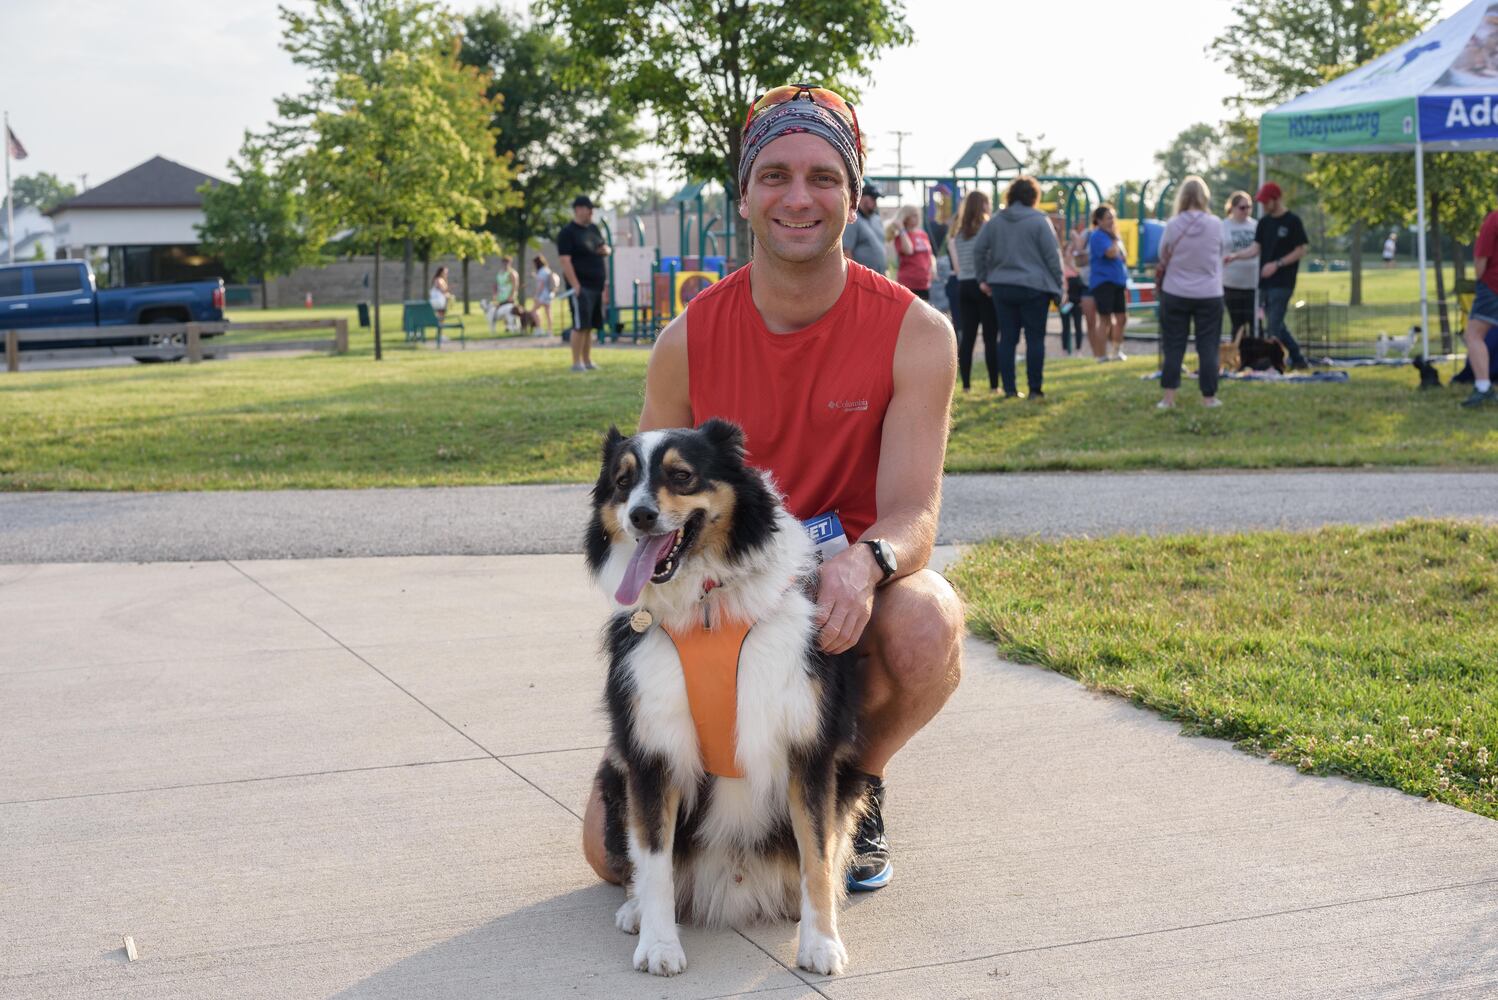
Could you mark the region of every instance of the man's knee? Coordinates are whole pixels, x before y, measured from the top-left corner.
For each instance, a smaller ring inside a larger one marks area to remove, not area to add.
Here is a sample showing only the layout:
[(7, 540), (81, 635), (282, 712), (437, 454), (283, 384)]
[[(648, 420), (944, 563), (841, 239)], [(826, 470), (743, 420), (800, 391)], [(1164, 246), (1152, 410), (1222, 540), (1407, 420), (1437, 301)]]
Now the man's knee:
[(945, 699), (955, 690), (960, 679), (961, 644), (965, 629), (961, 600), (946, 579), (931, 570), (923, 570), (892, 584), (880, 597), (881, 607), (876, 607), (870, 652), (894, 686), (903, 692), (927, 694)]

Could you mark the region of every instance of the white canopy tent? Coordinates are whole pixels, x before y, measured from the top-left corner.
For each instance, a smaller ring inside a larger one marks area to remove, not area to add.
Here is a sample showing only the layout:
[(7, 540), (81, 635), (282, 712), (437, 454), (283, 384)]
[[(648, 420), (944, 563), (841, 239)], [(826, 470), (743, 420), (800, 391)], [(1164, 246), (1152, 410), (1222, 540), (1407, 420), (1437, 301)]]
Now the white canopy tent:
[(1267, 157), (1279, 153), (1370, 153), (1413, 152), (1415, 159), (1423, 352), (1429, 357), (1429, 316), (1427, 290), (1424, 152), (1498, 150), (1498, 1), (1477, 0), (1418, 37), (1331, 82), (1263, 114), (1260, 124), (1259, 161), (1260, 186), (1265, 180)]

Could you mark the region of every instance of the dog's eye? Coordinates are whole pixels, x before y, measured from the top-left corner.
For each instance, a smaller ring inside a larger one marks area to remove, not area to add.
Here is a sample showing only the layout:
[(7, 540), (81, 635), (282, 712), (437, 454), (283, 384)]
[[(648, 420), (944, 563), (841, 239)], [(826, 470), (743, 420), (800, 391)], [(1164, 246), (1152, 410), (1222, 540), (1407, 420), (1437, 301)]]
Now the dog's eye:
[(617, 478), (615, 482), (616, 488), (621, 491), (627, 490), (630, 484), (630, 476), (626, 474)]
[(692, 477), (691, 472), (684, 470), (679, 469), (669, 472), (669, 478), (673, 483), (682, 484), (689, 482)]

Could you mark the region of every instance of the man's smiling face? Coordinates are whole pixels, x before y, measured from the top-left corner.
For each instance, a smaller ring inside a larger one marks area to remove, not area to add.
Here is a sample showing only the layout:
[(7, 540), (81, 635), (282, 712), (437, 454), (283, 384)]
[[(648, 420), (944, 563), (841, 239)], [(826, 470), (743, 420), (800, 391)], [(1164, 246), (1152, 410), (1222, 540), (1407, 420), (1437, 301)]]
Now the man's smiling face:
[(765, 146), (753, 163), (745, 198), (740, 203), (740, 215), (749, 222), (761, 250), (789, 263), (800, 263), (819, 259), (840, 246), (844, 229), (854, 218), (849, 181), (839, 155), (828, 142), (814, 135), (799, 133), (781, 136)]

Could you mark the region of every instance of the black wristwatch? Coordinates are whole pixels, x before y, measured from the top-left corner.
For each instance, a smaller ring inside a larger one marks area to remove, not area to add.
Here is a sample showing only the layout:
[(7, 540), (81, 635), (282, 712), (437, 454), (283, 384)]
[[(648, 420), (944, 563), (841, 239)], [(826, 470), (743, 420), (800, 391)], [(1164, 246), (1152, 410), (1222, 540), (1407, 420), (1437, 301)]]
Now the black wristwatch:
[(892, 578), (898, 570), (898, 564), (894, 549), (888, 542), (882, 539), (860, 539), (860, 543), (868, 545), (872, 551), (876, 562), (883, 574), (881, 584)]

